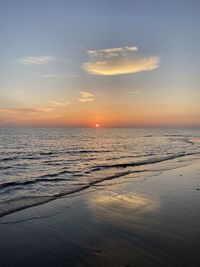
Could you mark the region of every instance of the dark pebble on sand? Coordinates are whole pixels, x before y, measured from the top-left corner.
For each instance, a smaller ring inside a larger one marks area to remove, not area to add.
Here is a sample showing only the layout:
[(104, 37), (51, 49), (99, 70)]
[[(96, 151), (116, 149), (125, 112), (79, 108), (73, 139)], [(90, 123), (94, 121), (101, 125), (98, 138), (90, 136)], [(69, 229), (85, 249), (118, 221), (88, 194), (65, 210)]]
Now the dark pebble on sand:
[(97, 249), (93, 251), (96, 253), (99, 254), (103, 253), (102, 252), (102, 251), (98, 249)]

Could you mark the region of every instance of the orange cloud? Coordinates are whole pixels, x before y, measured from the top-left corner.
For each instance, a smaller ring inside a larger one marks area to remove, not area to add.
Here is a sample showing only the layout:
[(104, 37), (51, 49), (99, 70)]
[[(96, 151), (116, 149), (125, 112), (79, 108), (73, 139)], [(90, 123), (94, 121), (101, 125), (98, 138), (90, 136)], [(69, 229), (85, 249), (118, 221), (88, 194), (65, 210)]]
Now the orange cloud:
[(134, 73), (145, 71), (149, 71), (158, 68), (159, 64), (159, 57), (155, 56), (142, 56), (137, 53), (138, 47), (123, 47), (121, 48), (113, 48), (98, 50), (89, 50), (88, 53), (90, 61), (82, 64), (83, 70), (90, 74), (103, 75), (109, 76), (114, 75), (118, 75)]

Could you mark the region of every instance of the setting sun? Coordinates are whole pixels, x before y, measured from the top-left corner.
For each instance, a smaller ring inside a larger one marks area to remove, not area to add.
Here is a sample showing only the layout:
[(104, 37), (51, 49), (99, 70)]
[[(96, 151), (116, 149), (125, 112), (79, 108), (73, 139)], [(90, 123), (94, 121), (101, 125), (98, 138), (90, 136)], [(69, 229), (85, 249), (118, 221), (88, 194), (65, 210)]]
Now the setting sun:
[(99, 128), (99, 124), (97, 122), (95, 126), (97, 127), (95, 128)]

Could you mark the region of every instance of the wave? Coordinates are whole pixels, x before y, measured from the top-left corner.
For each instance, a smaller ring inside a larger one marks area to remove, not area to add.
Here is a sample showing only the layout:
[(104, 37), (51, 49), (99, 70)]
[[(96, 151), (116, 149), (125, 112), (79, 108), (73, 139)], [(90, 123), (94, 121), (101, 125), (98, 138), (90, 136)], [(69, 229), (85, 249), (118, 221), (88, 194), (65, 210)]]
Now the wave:
[(7, 157), (0, 159), (1, 162), (8, 161), (15, 160), (19, 158), (18, 156), (13, 156), (11, 157)]
[[(131, 172), (129, 171), (117, 173), (113, 175), (96, 180), (90, 182), (86, 184), (78, 183), (77, 185), (80, 187), (70, 188), (66, 191), (50, 196), (39, 196), (21, 197), (16, 199), (10, 200), (3, 202), (4, 206), (0, 208), (0, 217), (28, 208), (36, 206), (47, 203), (61, 197), (68, 195), (74, 194), (87, 189), (102, 182), (107, 180), (111, 180), (117, 178), (127, 175), (131, 173), (139, 173), (147, 171), (145, 170), (136, 170)], [(32, 181), (27, 181), (19, 183), (18, 184), (22, 185), (24, 185)], [(10, 184), (13, 183), (17, 184), (17, 183), (18, 182), (10, 182)], [(48, 180), (52, 181), (54, 180), (50, 179)]]
[[(77, 174), (76, 171), (72, 172), (67, 170), (62, 170), (54, 173), (50, 173), (42, 175), (34, 179), (25, 181), (16, 181), (8, 182), (0, 184), (0, 189), (3, 189), (9, 187), (16, 187), (21, 186), (34, 184), (42, 182), (54, 182), (67, 181), (74, 180), (74, 177), (79, 177), (84, 175), (85, 174), (78, 172)], [(61, 178), (52, 178), (55, 177), (59, 177), (57, 176), (62, 175), (65, 174), (70, 174), (71, 176), (71, 180), (69, 177)]]
[(12, 167), (10, 166), (0, 166), (0, 170), (4, 170), (9, 169)]
[(53, 173), (43, 174), (45, 175), (40, 176), (40, 178), (45, 178), (48, 177), (46, 178), (50, 177), (54, 177), (64, 174), (71, 173), (67, 170), (63, 170)]
[(129, 158), (133, 158), (144, 157), (153, 156), (156, 154), (154, 153), (146, 153), (148, 154), (143, 154), (133, 155), (129, 155), (116, 157), (112, 157), (105, 159), (109, 161), (113, 160), (117, 160)]
[(94, 150), (81, 149), (77, 150), (73, 150), (61, 151), (57, 151), (41, 152), (32, 154), (28, 153), (27, 154), (23, 154), (20, 152), (16, 152), (17, 155), (15, 156), (10, 156), (3, 158), (0, 159), (0, 162), (18, 160), (39, 160), (45, 157), (41, 157), (43, 156), (49, 156), (53, 157), (57, 155), (74, 154), (90, 154), (105, 153), (114, 152), (111, 150), (102, 150), (104, 149), (98, 150)]
[[(4, 216), (11, 213), (24, 209), (42, 204), (56, 199), (63, 196), (73, 194), (87, 189), (102, 182), (107, 180), (111, 180), (131, 174), (142, 173), (151, 171), (147, 169), (140, 170), (134, 169), (136, 170), (131, 170), (121, 171), (109, 176), (105, 176), (89, 182), (84, 184), (83, 183), (73, 184), (64, 191), (53, 195), (47, 196), (24, 197), (23, 200), (14, 199), (8, 201), (7, 205), (0, 207), (0, 217)], [(149, 164), (154, 164), (187, 156), (195, 155), (199, 155), (200, 153), (196, 152), (197, 153), (181, 153), (173, 155), (166, 156), (158, 158), (152, 158), (141, 161), (135, 162), (114, 164), (112, 165), (108, 165), (94, 166), (91, 170), (92, 172), (104, 169), (111, 168), (123, 168), (130, 167), (141, 166)], [(14, 182), (9, 182), (0, 184), (0, 189), (1, 189), (13, 186), (15, 187), (19, 186), (23, 186), (40, 182), (51, 182), (68, 181), (71, 179), (61, 178), (52, 178), (55, 176), (69, 172), (66, 170), (59, 171), (61, 172), (50, 174), (46, 174), (36, 179), (30, 181)], [(71, 181), (75, 181), (72, 178)]]
[(16, 156), (7, 157), (0, 159), (0, 162), (10, 161), (19, 160), (27, 160), (25, 159), (30, 160), (36, 160), (41, 159), (40, 157), (36, 156), (18, 156), (20, 155)]
[(200, 154), (200, 153), (196, 152), (197, 153), (180, 153), (175, 155), (171, 155), (157, 158), (150, 158), (142, 161), (134, 162), (124, 163), (120, 163), (109, 165), (110, 164), (104, 165), (93, 166), (91, 169), (91, 171), (96, 171), (104, 169), (117, 168), (122, 168), (133, 167), (145, 165), (158, 163), (179, 158), (186, 156), (194, 155), (196, 154)]
[(51, 155), (72, 154), (79, 154), (96, 153), (105, 153), (112, 152), (112, 150), (101, 149), (97, 150), (93, 149), (94, 150), (90, 149), (69, 149), (71, 150), (59, 151), (53, 151), (45, 152), (41, 152), (38, 154), (42, 156)]
[(175, 134), (166, 134), (162, 136), (169, 137), (183, 137), (184, 136), (185, 137), (187, 135)]
[(41, 152), (38, 154), (43, 155), (53, 155), (58, 154), (58, 152), (54, 152), (50, 151), (52, 152)]
[(8, 182), (0, 184), (0, 189), (5, 189), (3, 188), (12, 187), (10, 186), (14, 187), (28, 185), (35, 184), (39, 182), (53, 182), (66, 181), (66, 179), (62, 178), (54, 178), (56, 179), (48, 178), (39, 178), (37, 179), (24, 181), (18, 182), (19, 181), (12, 182)]
[[(99, 171), (105, 169), (121, 168), (134, 167), (146, 165), (150, 164), (154, 164), (183, 157), (198, 154), (200, 153), (180, 153), (175, 155), (171, 155), (159, 158), (151, 158), (144, 160), (136, 162), (120, 163), (109, 165), (110, 164), (104, 165), (102, 165), (94, 166), (88, 170), (87, 170), (83, 173), (79, 173), (69, 171), (65, 169), (58, 172), (45, 174), (35, 179), (24, 181), (19, 182), (17, 181), (8, 182), (0, 184), (0, 189), (3, 189), (9, 187), (15, 187), (29, 185), (38, 183), (43, 182), (53, 182), (68, 181), (73, 180), (73, 177), (77, 177), (93, 173), (96, 171)], [(70, 174), (71, 176), (71, 180), (69, 177), (65, 178), (53, 178), (65, 174)], [(129, 172), (126, 172), (122, 174), (125, 175)], [(117, 178), (116, 174), (112, 177)], [(108, 178), (103, 178), (104, 181)], [(103, 180), (99, 179), (98, 182)], [(118, 174), (121, 176), (121, 173)], [(109, 178), (111, 177), (113, 176), (109, 176)]]

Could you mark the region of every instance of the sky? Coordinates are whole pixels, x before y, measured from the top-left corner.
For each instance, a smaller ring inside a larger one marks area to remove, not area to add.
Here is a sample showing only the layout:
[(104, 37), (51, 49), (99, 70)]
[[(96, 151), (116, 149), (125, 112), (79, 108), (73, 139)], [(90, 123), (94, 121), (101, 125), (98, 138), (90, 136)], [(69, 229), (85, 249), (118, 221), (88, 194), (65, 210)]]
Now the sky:
[(97, 123), (104, 127), (165, 126), (200, 126), (200, 33), (199, 29), (200, 21), (200, 0), (175, 0), (171, 1), (141, 0), (124, 1), (114, 0), (89, 1), (51, 0), (1, 0), (0, 10), (0, 126), (55, 127), (92, 127)]

